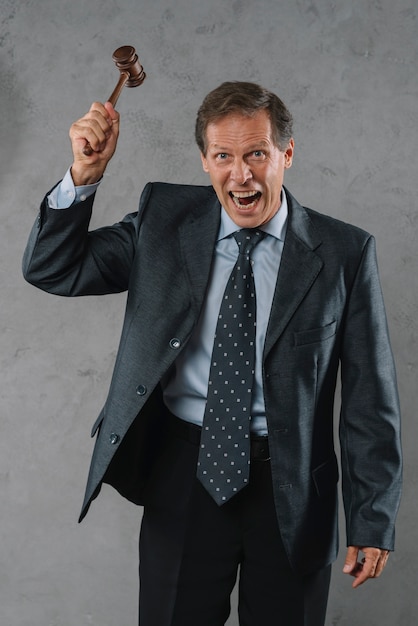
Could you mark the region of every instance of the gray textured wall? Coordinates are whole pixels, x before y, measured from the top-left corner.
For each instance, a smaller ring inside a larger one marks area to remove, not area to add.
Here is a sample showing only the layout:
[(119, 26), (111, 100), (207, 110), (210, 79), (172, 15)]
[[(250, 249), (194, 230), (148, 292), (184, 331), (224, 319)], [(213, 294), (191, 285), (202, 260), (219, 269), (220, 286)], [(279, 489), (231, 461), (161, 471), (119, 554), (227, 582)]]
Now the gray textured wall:
[[(62, 176), (71, 160), (68, 125), (87, 110), (92, 100), (108, 98), (118, 75), (110, 55), (120, 44), (135, 45), (149, 77), (139, 89), (125, 90), (118, 105), (124, 122), (119, 147), (97, 198), (94, 225), (109, 223), (136, 209), (138, 196), (147, 180), (206, 183), (193, 140), (194, 114), (205, 93), (225, 79), (253, 79), (278, 92), (295, 114), (296, 157), (286, 183), (301, 202), (365, 228), (375, 234), (402, 399), (406, 469), (405, 493), (399, 519), (397, 548), (383, 577), (354, 592), (337, 562), (331, 590), (328, 626), (414, 626), (417, 619), (418, 529), (416, 487), (418, 480), (416, 404), (417, 338), (417, 75), (418, 49), (416, 0), (282, 0), (202, 0), (2, 0), (0, 43), (0, 203), (1, 217), (0, 400), (0, 623), (5, 626), (134, 626), (137, 612), (137, 540), (141, 511), (106, 487), (81, 527), (77, 522), (92, 446), (88, 434), (108, 388), (123, 314), (125, 296), (68, 300), (43, 294), (25, 283), (20, 272), (21, 253), (43, 194)], [(234, 615), (229, 626), (238, 624)]]

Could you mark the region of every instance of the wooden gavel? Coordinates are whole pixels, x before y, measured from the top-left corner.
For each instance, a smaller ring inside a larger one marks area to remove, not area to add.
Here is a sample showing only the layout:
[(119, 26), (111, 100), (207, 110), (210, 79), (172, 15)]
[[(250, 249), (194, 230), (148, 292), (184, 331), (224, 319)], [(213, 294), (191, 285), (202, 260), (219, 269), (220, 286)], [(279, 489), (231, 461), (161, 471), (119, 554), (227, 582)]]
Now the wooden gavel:
[[(112, 57), (116, 65), (120, 71), (120, 75), (119, 80), (108, 101), (115, 107), (120, 94), (124, 86), (131, 87), (135, 87), (141, 85), (145, 79), (146, 75), (140, 63), (134, 47), (130, 46), (121, 46), (113, 53)], [(91, 145), (87, 142), (83, 149), (83, 155), (90, 156), (93, 152)]]

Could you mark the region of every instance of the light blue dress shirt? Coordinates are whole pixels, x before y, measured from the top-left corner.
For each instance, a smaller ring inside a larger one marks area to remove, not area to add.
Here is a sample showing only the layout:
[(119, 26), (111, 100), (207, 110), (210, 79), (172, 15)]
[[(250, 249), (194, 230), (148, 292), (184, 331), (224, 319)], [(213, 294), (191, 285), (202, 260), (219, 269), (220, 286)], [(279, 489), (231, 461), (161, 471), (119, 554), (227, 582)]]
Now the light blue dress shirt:
[[(238, 256), (238, 246), (231, 234), (239, 229), (222, 206), (221, 218), (207, 295), (198, 323), (189, 342), (165, 377), (162, 383), (165, 402), (171, 412), (180, 418), (198, 425), (202, 425), (205, 407), (213, 342), (219, 309), (227, 281)], [(251, 432), (261, 436), (267, 434), (263, 388), (262, 367), (262, 358), (266, 333), (281, 259), (286, 231), (288, 211), (286, 196), (282, 190), (280, 208), (270, 221), (260, 228), (268, 234), (254, 249), (252, 255), (253, 269), (257, 301), (256, 350), (256, 362), (251, 415)], [(64, 209), (79, 201), (83, 201), (95, 191), (100, 183), (75, 188), (69, 169), (60, 184), (56, 186), (47, 199), (51, 209)]]
[(71, 175), (70, 167), (61, 182), (51, 192), (48, 197), (48, 206), (53, 209), (65, 209), (78, 202), (86, 200), (91, 195), (94, 193), (100, 184), (100, 181), (94, 184), (75, 187)]
[[(238, 256), (238, 246), (232, 234), (239, 229), (222, 207), (221, 220), (207, 295), (199, 321), (186, 347), (175, 362), (163, 383), (165, 403), (174, 415), (198, 425), (202, 425), (205, 407), (213, 343), (220, 306), (227, 281)], [(255, 377), (252, 396), (251, 431), (258, 435), (267, 435), (262, 376), (262, 358), (265, 339), (286, 232), (288, 210), (286, 196), (282, 190), (282, 200), (280, 208), (273, 218), (260, 228), (268, 234), (254, 249), (252, 254), (253, 270), (257, 301), (256, 350)]]

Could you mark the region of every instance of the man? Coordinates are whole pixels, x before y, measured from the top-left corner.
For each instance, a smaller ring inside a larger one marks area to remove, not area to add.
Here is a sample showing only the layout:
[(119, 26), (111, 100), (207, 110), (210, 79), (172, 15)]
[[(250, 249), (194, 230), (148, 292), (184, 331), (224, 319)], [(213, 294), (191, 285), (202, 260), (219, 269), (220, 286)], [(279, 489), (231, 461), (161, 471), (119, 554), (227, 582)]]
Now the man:
[[(338, 467), (333, 444), (333, 405), (337, 370), (341, 366), (342, 395), (340, 425), (342, 479), (348, 547), (344, 571), (354, 577), (353, 588), (380, 575), (394, 546), (394, 524), (400, 497), (401, 459), (397, 389), (372, 237), (364, 231), (301, 206), (283, 186), (284, 171), (293, 163), (292, 117), (278, 97), (253, 83), (228, 82), (209, 93), (199, 110), (195, 129), (203, 167), (210, 177), (212, 187), (147, 184), (137, 212), (115, 225), (88, 232), (94, 193), (117, 144), (120, 117), (110, 104), (97, 104), (69, 130), (75, 160), (61, 183), (45, 199), (24, 256), (24, 276), (30, 282), (51, 293), (70, 296), (128, 291), (126, 315), (109, 395), (92, 433), (97, 436), (81, 518), (106, 481), (125, 497), (144, 506), (140, 543), (140, 626), (220, 626), (228, 619), (230, 594), (240, 568), (239, 599), (241, 626), (319, 626), (324, 624), (331, 565), (337, 553), (337, 493)], [(87, 141), (94, 150), (89, 157), (82, 153)]]

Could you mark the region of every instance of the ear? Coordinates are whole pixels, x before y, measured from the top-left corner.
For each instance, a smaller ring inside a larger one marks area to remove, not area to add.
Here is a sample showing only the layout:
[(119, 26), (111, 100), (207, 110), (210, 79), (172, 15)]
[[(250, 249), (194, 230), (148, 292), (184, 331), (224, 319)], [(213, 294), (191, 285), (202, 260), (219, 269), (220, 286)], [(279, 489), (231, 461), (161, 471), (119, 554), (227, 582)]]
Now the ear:
[(293, 161), (294, 147), (294, 142), (293, 138), (291, 138), (286, 149), (284, 153), (285, 160), (284, 167), (287, 169), (291, 167)]
[(200, 154), (203, 169), (207, 174), (209, 171), (209, 169), (207, 160), (205, 156), (201, 151)]

